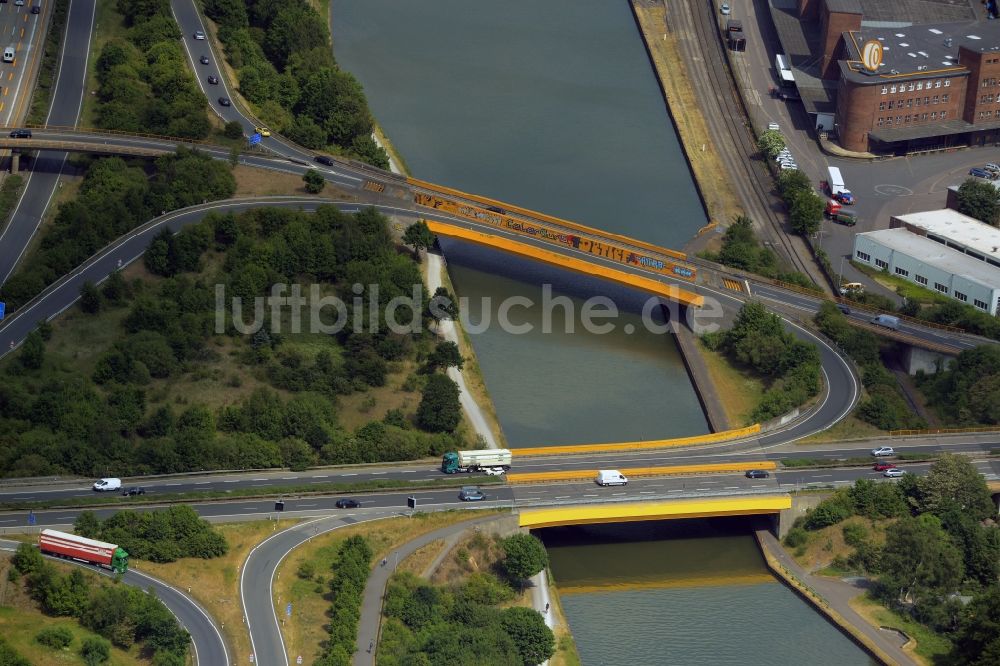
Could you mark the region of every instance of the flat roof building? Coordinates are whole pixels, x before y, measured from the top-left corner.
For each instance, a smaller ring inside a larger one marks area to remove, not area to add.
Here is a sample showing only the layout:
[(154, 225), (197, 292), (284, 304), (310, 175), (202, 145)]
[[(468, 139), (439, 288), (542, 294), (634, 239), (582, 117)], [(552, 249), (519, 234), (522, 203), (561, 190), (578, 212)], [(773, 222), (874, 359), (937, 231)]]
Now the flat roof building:
[(855, 234), (854, 259), (952, 298), (995, 316), (1000, 306), (1000, 267), (994, 266), (941, 243), (903, 228), (897, 228)]
[(1000, 269), (1000, 229), (951, 209), (940, 209), (890, 217), (890, 228), (904, 228), (910, 232), (923, 236), (957, 250), (977, 260)]

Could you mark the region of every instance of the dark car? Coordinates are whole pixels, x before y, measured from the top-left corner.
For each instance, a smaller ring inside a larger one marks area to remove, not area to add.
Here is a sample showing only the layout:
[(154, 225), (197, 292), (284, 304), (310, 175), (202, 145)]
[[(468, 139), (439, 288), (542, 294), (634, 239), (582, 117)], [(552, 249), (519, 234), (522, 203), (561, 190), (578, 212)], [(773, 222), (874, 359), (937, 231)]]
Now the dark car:
[(338, 499), (335, 504), (336, 508), (357, 508), (361, 507), (361, 502), (357, 500), (351, 499)]
[(316, 162), (329, 166), (334, 166), (335, 162), (331, 157), (323, 155), (318, 155), (314, 158)]
[(217, 85), (219, 82), (219, 78), (213, 75), (209, 75), (207, 78), (208, 83), (212, 85)]
[(761, 470), (756, 469), (752, 470), (747, 470), (745, 473), (746, 478), (753, 479), (760, 479), (769, 478), (769, 473), (765, 470)]
[(25, 138), (30, 139), (32, 138), (32, 134), (31, 130), (25, 129), (15, 129), (9, 133), (10, 138)]
[(837, 304), (837, 309), (842, 313), (846, 315), (850, 315), (851, 313), (851, 309), (847, 306), (843, 304)]
[(33, 5), (31, 8), (31, 13), (34, 14), (40, 14), (41, 9), (39, 5)]
[(990, 175), (985, 169), (979, 168), (973, 168), (969, 170), (969, 175), (976, 177), (987, 179), (990, 179)]
[(141, 487), (129, 487), (122, 490), (122, 496), (131, 496), (144, 495), (146, 491)]
[(485, 495), (479, 487), (473, 486), (465, 486), (461, 488), (459, 495), (459, 499), (463, 501), (481, 501), (485, 499)]
[(218, 103), (222, 106), (227, 107), (231, 106), (231, 102), (229, 98), (225, 97), (221, 97), (218, 99)]
[(878, 462), (873, 465), (873, 471), (885, 471), (889, 469), (892, 469), (896, 467), (896, 465), (889, 463), (882, 462)]
[(204, 65), (208, 65), (210, 62), (209, 58), (205, 55), (200, 56), (200, 63)]

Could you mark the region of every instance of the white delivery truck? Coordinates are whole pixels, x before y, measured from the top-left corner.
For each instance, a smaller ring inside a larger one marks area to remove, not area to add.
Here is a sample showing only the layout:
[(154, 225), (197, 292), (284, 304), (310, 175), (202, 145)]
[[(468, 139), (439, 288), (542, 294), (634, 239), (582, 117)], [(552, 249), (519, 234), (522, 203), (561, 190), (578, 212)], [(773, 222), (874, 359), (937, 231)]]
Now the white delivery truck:
[(871, 320), (871, 323), (877, 325), (882, 326), (897, 331), (899, 330), (900, 322), (899, 317), (884, 314), (880, 314)]
[(460, 472), (473, 472), (496, 467), (506, 470), (510, 468), (512, 460), (512, 452), (507, 449), (485, 449), (479, 450), (447, 452), (443, 455), (441, 468), (442, 472), (449, 474)]
[(628, 479), (617, 470), (599, 470), (595, 478), (595, 482), (600, 486), (627, 485)]

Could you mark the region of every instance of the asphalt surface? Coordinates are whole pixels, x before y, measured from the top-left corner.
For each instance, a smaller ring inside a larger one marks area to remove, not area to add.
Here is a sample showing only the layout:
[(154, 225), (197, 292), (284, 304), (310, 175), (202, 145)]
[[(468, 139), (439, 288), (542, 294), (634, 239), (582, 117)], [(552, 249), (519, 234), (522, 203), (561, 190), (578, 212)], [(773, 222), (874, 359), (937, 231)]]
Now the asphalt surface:
[[(0, 234), (0, 285), (11, 276), (38, 229), (59, 182), (66, 161), (66, 152), (41, 151), (31, 162), (21, 197), (12, 214), (9, 222)], [(78, 121), (85, 92), (87, 64), (97, 0), (71, 0), (50, 109), (44, 124), (56, 126), (74, 126)], [(0, 17), (7, 11), (4, 7), (14, 8), (13, 3), (0, 4)], [(16, 9), (31, 11), (27, 5)], [(31, 90), (25, 90), (22, 94), (29, 95)], [(43, 6), (52, 4), (46, 1)]]
[[(211, 618), (194, 600), (181, 591), (159, 580), (131, 567), (122, 578), (123, 582), (141, 589), (151, 591), (161, 600), (190, 634), (196, 663), (205, 666), (225, 665), (230, 663), (227, 648), (220, 632)], [(45, 556), (56, 561), (73, 564), (108, 577), (113, 577), (112, 571), (70, 560)], [(11, 551), (16, 550), (19, 542), (0, 540), (0, 549)]]
[(6, 126), (18, 118), (25, 110), (31, 94), (31, 81), (40, 58), (44, 36), (42, 29), (51, 12), (51, 6), (43, 6), (43, 13), (31, 14), (30, 2), (22, 6), (16, 6), (12, 1), (0, 6), (0, 49), (9, 45), (15, 48), (15, 60), (10, 63), (0, 63), (0, 121)]

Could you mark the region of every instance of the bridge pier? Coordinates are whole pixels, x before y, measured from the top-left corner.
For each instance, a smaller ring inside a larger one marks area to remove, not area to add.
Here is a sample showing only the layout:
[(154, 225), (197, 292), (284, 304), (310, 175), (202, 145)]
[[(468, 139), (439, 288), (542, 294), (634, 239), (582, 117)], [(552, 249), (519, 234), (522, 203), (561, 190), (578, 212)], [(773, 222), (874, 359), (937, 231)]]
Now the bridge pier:
[(792, 504), (790, 508), (781, 510), (778, 514), (772, 517), (773, 523), (772, 529), (779, 539), (783, 539), (788, 532), (793, 526), (796, 519), (806, 515), (807, 511), (813, 508), (829, 495), (825, 494), (806, 494), (796, 493), (791, 495), (791, 502)]
[(19, 173), (19, 163), (20, 153), (16, 151), (12, 151), (11, 158), (11, 168), (10, 173), (13, 175)]
[(912, 346), (906, 346), (906, 350), (903, 355), (903, 364), (906, 370), (909, 375), (915, 375), (918, 371), (922, 371), (927, 374), (935, 374), (941, 369), (946, 367), (948, 363), (953, 358), (939, 353)]

